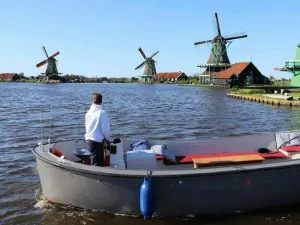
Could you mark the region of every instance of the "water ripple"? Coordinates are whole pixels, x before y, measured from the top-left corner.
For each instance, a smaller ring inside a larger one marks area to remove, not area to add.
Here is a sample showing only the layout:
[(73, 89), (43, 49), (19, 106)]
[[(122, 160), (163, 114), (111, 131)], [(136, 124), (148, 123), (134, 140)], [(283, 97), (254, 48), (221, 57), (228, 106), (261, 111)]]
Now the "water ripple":
[[(120, 217), (87, 210), (80, 210), (69, 207), (62, 207), (46, 204), (41, 193), (37, 194), (41, 188), (34, 158), (30, 151), (41, 139), (47, 140), (50, 135), (52, 141), (76, 138), (82, 139), (84, 135), (84, 115), (90, 106), (92, 92), (99, 92), (103, 93), (103, 106), (107, 110), (111, 123), (112, 136), (123, 138), (140, 138), (144, 137), (164, 140), (177, 139), (194, 139), (215, 138), (225, 136), (236, 136), (246, 134), (270, 132), (292, 129), (298, 129), (300, 125), (300, 110), (296, 108), (288, 108), (273, 106), (267, 106), (252, 102), (245, 102), (227, 98), (225, 89), (220, 89), (189, 87), (182, 87), (174, 85), (113, 84), (62, 84), (56, 85), (13, 83), (0, 83), (0, 124), (0, 152), (0, 183), (0, 224), (7, 224), (126, 224), (134, 222), (141, 224), (145, 222), (137, 218)], [(217, 220), (164, 220), (156, 219), (149, 222), (153, 224), (180, 224), (184, 223), (195, 224), (274, 224), (280, 221), (292, 221), (288, 224), (296, 224), (300, 216), (299, 210), (291, 212), (288, 217), (284, 211), (274, 215), (256, 215), (238, 217), (237, 222), (234, 216), (226, 222)]]

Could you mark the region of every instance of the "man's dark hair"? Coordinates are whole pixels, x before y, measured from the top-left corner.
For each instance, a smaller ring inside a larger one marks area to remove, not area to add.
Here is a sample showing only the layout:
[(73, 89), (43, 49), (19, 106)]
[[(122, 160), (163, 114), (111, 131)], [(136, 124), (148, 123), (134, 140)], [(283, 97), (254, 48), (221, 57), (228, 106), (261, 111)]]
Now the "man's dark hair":
[(92, 96), (92, 102), (95, 104), (101, 105), (102, 101), (102, 95), (99, 93), (93, 93)]

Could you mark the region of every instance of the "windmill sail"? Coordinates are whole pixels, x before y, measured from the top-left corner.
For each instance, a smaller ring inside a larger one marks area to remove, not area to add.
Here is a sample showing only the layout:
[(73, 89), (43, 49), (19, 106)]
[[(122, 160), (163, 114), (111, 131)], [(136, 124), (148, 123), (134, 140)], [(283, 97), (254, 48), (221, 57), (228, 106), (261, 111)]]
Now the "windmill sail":
[(144, 69), (143, 76), (154, 76), (156, 74), (155, 61), (154, 62), (153, 57), (159, 53), (159, 51), (156, 52), (151, 55), (149, 56), (151, 57), (146, 57), (146, 56), (141, 48), (138, 49), (140, 53), (145, 60), (138, 66), (134, 69), (136, 70), (144, 66)]
[[(211, 68), (208, 69), (213, 72), (217, 72), (223, 69), (226, 69), (226, 65), (230, 67), (230, 61), (227, 53), (227, 49), (231, 43), (231, 40), (243, 38), (248, 37), (245, 33), (234, 36), (230, 36), (224, 37), (222, 36), (221, 29), (217, 13), (214, 14), (215, 19), (214, 26), (216, 34), (216, 35), (213, 39), (204, 41), (195, 42), (194, 45), (198, 45), (208, 43), (210, 46), (210, 55), (207, 64), (211, 65), (215, 65)], [(220, 67), (217, 66), (220, 65)]]
[(49, 57), (45, 47), (43, 46), (42, 48), (45, 54), (46, 58), (46, 60), (44, 60), (36, 65), (37, 69), (38, 68), (46, 64), (47, 64), (47, 67), (45, 73), (46, 76), (57, 75), (59, 74), (57, 68), (55, 56), (56, 56), (61, 53), (58, 50), (57, 52), (53, 54)]

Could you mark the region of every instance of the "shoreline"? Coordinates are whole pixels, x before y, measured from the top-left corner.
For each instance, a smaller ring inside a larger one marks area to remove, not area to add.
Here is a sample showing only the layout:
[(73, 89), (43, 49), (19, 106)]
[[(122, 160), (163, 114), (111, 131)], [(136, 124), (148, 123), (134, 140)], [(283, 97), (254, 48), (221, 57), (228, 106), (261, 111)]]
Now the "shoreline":
[[(181, 86), (192, 86), (192, 84), (185, 84), (173, 82), (164, 82), (166, 83), (160, 82), (154, 82), (150, 83), (148, 82), (130, 81), (126, 81), (108, 82), (66, 82), (48, 81), (0, 81), (0, 85), (2, 83), (26, 83), (30, 84), (34, 83), (49, 84), (80, 84), (84, 83), (89, 84), (95, 83), (110, 84), (130, 84), (134, 83), (141, 84), (169, 84), (167, 85), (171, 84)], [(213, 87), (211, 86), (206, 86), (209, 87)]]
[(299, 107), (300, 105), (300, 100), (286, 100), (276, 99), (265, 97), (263, 97), (251, 94), (237, 94), (227, 93), (227, 97), (236, 99), (249, 101), (261, 103), (274, 106), (287, 106), (294, 107), (292, 106)]
[(195, 84), (184, 84), (178, 83), (179, 86), (186, 86), (199, 87), (214, 88), (222, 88), (227, 89), (231, 88), (229, 86), (221, 85), (211, 85)]

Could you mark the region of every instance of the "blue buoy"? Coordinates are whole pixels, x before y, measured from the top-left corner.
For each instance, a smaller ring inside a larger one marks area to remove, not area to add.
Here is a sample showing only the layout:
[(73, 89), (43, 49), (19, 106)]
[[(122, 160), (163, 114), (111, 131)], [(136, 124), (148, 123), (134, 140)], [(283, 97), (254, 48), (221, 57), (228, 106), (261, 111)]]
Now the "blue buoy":
[(156, 204), (155, 200), (155, 196), (152, 183), (151, 177), (147, 174), (147, 176), (144, 180), (141, 186), (140, 191), (140, 208), (141, 212), (143, 215), (145, 220), (150, 220), (155, 210)]

